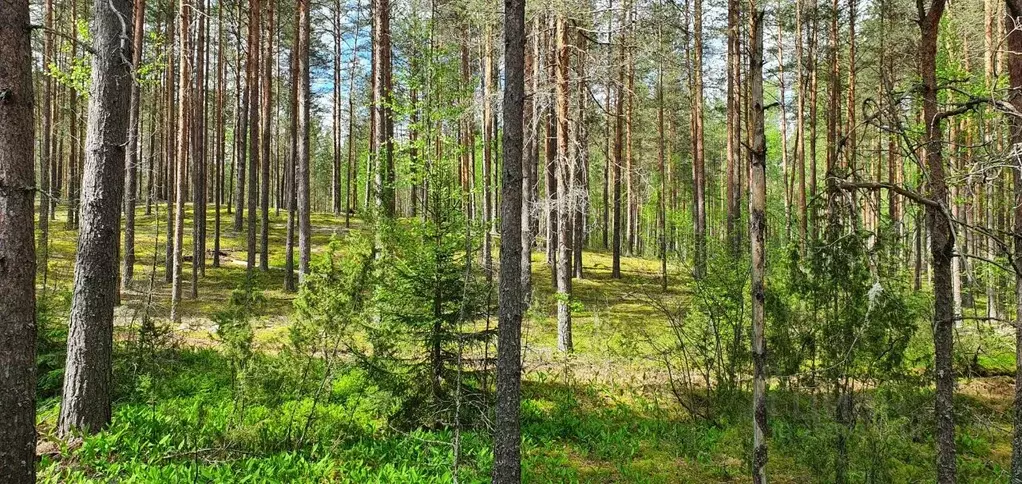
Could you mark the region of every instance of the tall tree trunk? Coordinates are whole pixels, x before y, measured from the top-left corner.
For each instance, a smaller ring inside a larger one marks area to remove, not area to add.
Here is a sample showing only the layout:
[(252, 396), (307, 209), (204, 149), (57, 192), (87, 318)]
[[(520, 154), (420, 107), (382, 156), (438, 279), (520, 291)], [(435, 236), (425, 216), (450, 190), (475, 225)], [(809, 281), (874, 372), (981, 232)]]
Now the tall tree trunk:
[(693, 0), (693, 7), (693, 63), (691, 67), (693, 74), (692, 85), (693, 89), (692, 112), (692, 135), (693, 151), (692, 155), (693, 171), (693, 204), (695, 248), (694, 278), (700, 279), (706, 274), (706, 213), (705, 190), (706, 184), (704, 146), (703, 79), (702, 66), (703, 61), (702, 0)]
[(636, 185), (633, 181), (635, 174), (633, 143), (633, 137), (635, 93), (634, 45), (634, 1), (628, 0), (625, 3), (625, 13), (626, 19), (624, 45), (625, 53), (625, 61), (623, 68), (627, 69), (627, 88), (625, 94), (625, 171), (627, 218), (627, 227), (626, 232), (629, 255), (636, 255), (636, 245), (638, 226), (638, 200)]
[[(299, 71), (299, 59), (301, 51), (300, 39), (296, 37), (291, 56), (291, 69), (292, 74), (289, 99), (290, 113), (290, 132), (289, 153), (285, 170), (285, 187), (288, 210), (285, 249), (285, 291), (292, 292), (297, 289), (294, 272), (294, 250), (297, 209), (297, 196), (296, 183), (298, 148), (300, 134), (298, 128), (298, 95), (299, 85), (302, 81)], [(301, 17), (295, 15), (295, 32), (299, 32), (301, 28)]]
[[(235, 181), (234, 186), (234, 232), (240, 232), (244, 229), (245, 215), (245, 201), (247, 177), (246, 173), (248, 148), (247, 143), (248, 137), (249, 89), (243, 87), (241, 64), (244, 58), (242, 53), (241, 26), (243, 12), (242, 2), (238, 2), (236, 14), (236, 61), (238, 65), (235, 71), (235, 86), (238, 100), (237, 107), (237, 115), (234, 136), (235, 141), (234, 172)], [(251, 79), (251, 57), (245, 60), (246, 63), (244, 82), (249, 83)]]
[(214, 224), (213, 268), (220, 268), (221, 240), (221, 207), (224, 201), (224, 188), (226, 143), (225, 127), (226, 121), (223, 115), (226, 108), (225, 97), (226, 83), (225, 50), (225, 29), (224, 25), (225, 15), (223, 2), (219, 1), (217, 7), (217, 71), (216, 94), (216, 139), (215, 186), (214, 203), (215, 207)]
[[(817, 182), (818, 178), (817, 161), (818, 117), (818, 105), (819, 81), (818, 68), (808, 69), (810, 78), (809, 83), (809, 150), (808, 157), (810, 161), (809, 174), (809, 197), (814, 200), (817, 195)], [(819, 0), (813, 0), (813, 7), (812, 24), (809, 42), (809, 52), (807, 62), (810, 66), (818, 65), (819, 25)], [(817, 217), (817, 203), (808, 210), (806, 216), (809, 220), (810, 232), (810, 238), (816, 241), (818, 228), (816, 223)]]
[[(584, 278), (583, 263), (583, 251), (587, 230), (587, 217), (589, 210), (589, 142), (588, 138), (587, 103), (589, 92), (587, 84), (587, 74), (584, 63), (580, 62), (576, 68), (578, 81), (577, 91), (578, 101), (575, 125), (576, 140), (573, 144), (576, 154), (572, 175), (572, 196), (568, 197), (572, 204), (571, 208), (572, 252), (573, 260), (571, 265), (572, 277), (580, 279)], [(588, 58), (588, 40), (581, 29), (576, 30), (578, 41), (577, 47), (581, 52), (581, 58)]]
[[(52, 95), (56, 102), (51, 101), (52, 125), (51, 132), (55, 138), (52, 142), (51, 150), (50, 183), (48, 203), (49, 203), (49, 218), (51, 223), (56, 220), (57, 207), (62, 195), (64, 176), (64, 147), (65, 131), (62, 126), (65, 118), (61, 109), (57, 109), (53, 106), (62, 106), (66, 96), (67, 89), (58, 83), (52, 91)], [(51, 50), (54, 54), (51, 63), (59, 66), (60, 56), (55, 55), (59, 47), (55, 43)]]
[(566, 20), (559, 13), (556, 18), (555, 43), (556, 54), (555, 77), (555, 105), (557, 124), (557, 158), (556, 162), (557, 176), (557, 252), (556, 275), (558, 335), (558, 350), (565, 352), (573, 352), (571, 312), (570, 306), (571, 288), (570, 265), (571, 261), (569, 201), (570, 177), (568, 131), (569, 127), (568, 116), (568, 64), (570, 60), (566, 38)]
[(796, 66), (796, 84), (798, 101), (796, 118), (795, 163), (797, 164), (796, 171), (798, 178), (798, 208), (799, 228), (799, 246), (802, 254), (805, 254), (808, 226), (808, 219), (806, 191), (806, 176), (805, 117), (805, 110), (808, 78), (806, 74), (804, 52), (804, 16), (802, 0), (796, 0), (795, 5), (796, 13), (796, 30), (795, 34), (796, 40), (795, 48)]
[[(538, 164), (539, 134), (539, 118), (535, 97), (538, 90), (538, 65), (539, 60), (538, 41), (539, 32), (538, 20), (534, 20), (531, 35), (531, 49), (527, 50), (523, 46), (524, 84), (530, 87), (530, 95), (523, 99), (523, 132), (522, 176), (521, 239), (522, 243), (521, 262), (522, 298), (526, 309), (532, 300), (532, 249), (535, 242), (532, 212), (535, 200), (533, 194), (537, 181), (535, 168)], [(505, 170), (512, 170), (512, 164), (508, 163), (507, 140), (508, 133), (505, 127)], [(505, 48), (517, 48), (515, 44), (509, 44), (513, 39), (507, 38), (510, 27), (505, 22)], [(505, 70), (510, 81), (512, 73), (510, 63), (512, 60), (507, 57), (510, 51), (505, 54)], [(517, 17), (506, 14), (507, 22), (518, 21)], [(516, 0), (505, 7), (521, 8)], [(504, 114), (505, 125), (514, 118)], [(522, 42), (527, 42), (523, 25)], [(505, 97), (512, 95), (505, 86)], [(504, 203), (510, 203), (505, 195)], [(518, 12), (510, 12), (516, 16)], [(502, 215), (505, 210), (502, 205)]]
[[(985, 45), (984, 57), (985, 87), (987, 92), (994, 92), (996, 80), (995, 75), (995, 68), (997, 45), (994, 35), (995, 25), (995, 18), (998, 2), (994, 0), (984, 0)], [(989, 264), (986, 276), (986, 298), (987, 316), (993, 318), (999, 318), (997, 298), (997, 278), (994, 264)], [(994, 183), (984, 176), (985, 228), (992, 233), (993, 210), (994, 200)], [(984, 126), (985, 138), (984, 143), (992, 146), (995, 142), (995, 126), (991, 120)], [(993, 260), (997, 257), (993, 237), (987, 237), (987, 258)]]
[[(68, 208), (66, 228), (73, 229), (78, 229), (79, 215), (80, 189), (82, 176), (79, 170), (81, 162), (79, 158), (82, 150), (81, 119), (79, 108), (79, 93), (76, 87), (72, 87), (69, 94), (70, 98), (69, 114), (70, 138), (67, 187)], [(72, 29), (71, 50), (71, 59), (77, 59), (79, 46), (78, 28)], [(78, 0), (71, 0), (71, 25), (78, 26)]]
[(482, 255), (484, 269), (487, 279), (492, 281), (493, 273), (492, 237), (494, 228), (493, 203), (491, 181), (491, 174), (493, 170), (493, 127), (491, 112), (492, 107), (491, 98), (491, 88), (493, 84), (493, 68), (492, 37), (489, 24), (485, 28), (483, 44), (482, 108), (483, 124), (483, 155), (483, 207), (484, 239)]
[[(39, 202), (39, 227), (37, 247), (40, 258), (38, 262), (43, 271), (45, 285), (48, 263), (49, 223), (51, 208), (50, 166), (52, 163), (51, 142), (53, 135), (53, 109), (52, 105), (53, 91), (53, 81), (51, 75), (43, 75), (42, 120), (42, 145), (40, 149), (39, 174), (40, 193)], [(44, 71), (48, 70), (48, 66), (55, 62), (54, 56), (53, 9), (53, 0), (46, 0), (44, 6), (44, 21), (47, 29), (44, 35), (44, 46), (43, 63)]]
[[(546, 250), (547, 262), (551, 269), (552, 283), (556, 288), (556, 281), (557, 273), (556, 268), (558, 239), (557, 194), (556, 165), (557, 161), (558, 143), (556, 121), (556, 111), (555, 103), (547, 103), (545, 113), (545, 189), (547, 201), (546, 222)], [(548, 82), (556, 82), (556, 49), (552, 34), (556, 29), (556, 19), (550, 18), (548, 22), (548, 28), (544, 36), (546, 45), (547, 75)]]
[(195, 300), (198, 296), (198, 278), (204, 271), (205, 252), (206, 196), (206, 133), (205, 112), (207, 59), (206, 54), (208, 48), (207, 43), (208, 9), (205, 0), (201, 0), (192, 6), (196, 13), (197, 22), (196, 45), (194, 50), (195, 82), (191, 101), (190, 136), (190, 144), (189, 148), (191, 160), (193, 216), (192, 221), (192, 266), (190, 290), (190, 297)]
[[(1016, 319), (1016, 363), (1015, 392), (1013, 406), (1013, 425), (1012, 448), (1011, 479), (1012, 484), (1022, 483), (1022, 268), (1022, 212), (1022, 169), (1013, 166), (1014, 190), (1014, 228), (1013, 239), (1015, 250), (1013, 261), (1016, 274), (1015, 287)], [(1022, 19), (1022, 0), (1005, 0), (1006, 12), (1007, 48), (1011, 51), (1006, 60), (1010, 82), (1009, 101), (1016, 110), (1022, 109), (1022, 53), (1022, 33), (1016, 27)], [(1015, 152), (1022, 147), (1022, 120), (1015, 116), (1010, 116), (1011, 141)]]
[(377, 207), (382, 217), (393, 218), (395, 210), (395, 201), (393, 181), (393, 127), (391, 102), (391, 44), (390, 21), (390, 0), (373, 0), (374, 36), (373, 69), (374, 83), (372, 108), (375, 114), (374, 123), (374, 149), (373, 153), (376, 171), (374, 188)]
[(355, 79), (359, 63), (358, 50), (358, 45), (361, 25), (358, 21), (361, 10), (361, 0), (357, 0), (355, 30), (353, 39), (348, 88), (348, 122), (347, 145), (347, 206), (345, 216), (345, 226), (349, 228), (351, 215), (355, 212), (358, 198), (357, 184), (357, 163), (355, 157), (355, 110), (354, 105)]
[[(83, 204), (75, 269), (64, 383), (58, 428), (60, 436), (68, 436), (73, 432), (95, 433), (109, 423), (111, 414), (113, 323), (118, 271), (116, 250), (123, 190), (130, 99), (122, 94), (128, 91), (133, 80), (131, 71), (132, 45), (123, 39), (131, 39), (130, 24), (122, 20), (131, 18), (131, 2), (127, 0), (111, 0), (94, 4), (92, 28), (93, 47), (92, 74), (88, 113), (88, 143), (82, 188)], [(15, 38), (8, 45), (18, 45)]]
[(175, 201), (175, 213), (173, 235), (173, 264), (171, 298), (171, 321), (180, 322), (179, 306), (181, 298), (182, 270), (186, 195), (189, 137), (190, 75), (190, 15), (191, 9), (185, 2), (181, 2), (178, 15), (179, 21), (178, 39), (180, 43), (178, 115), (177, 125), (178, 135), (176, 142)]
[(752, 139), (749, 152), (751, 169), (749, 179), (750, 201), (750, 232), (752, 267), (751, 285), (752, 319), (753, 401), (753, 435), (752, 480), (758, 484), (766, 484), (767, 443), (767, 408), (766, 403), (767, 381), (767, 357), (765, 333), (765, 272), (766, 248), (765, 244), (766, 230), (766, 162), (767, 152), (764, 125), (763, 84), (764, 12), (761, 6), (757, 6), (757, 0), (749, 0), (750, 29), (749, 74), (750, 100), (750, 132)]
[[(5, 422), (0, 427), (0, 477), (12, 484), (30, 484), (36, 481), (36, 305), (35, 282), (36, 260), (34, 241), (34, 162), (35, 130), (33, 114), (34, 106), (29, 1), (6, 2), (0, 12), (0, 61), (0, 85), (4, 91), (4, 100), (0, 104), (0, 188), (0, 254), (0, 325), (0, 395), (0, 414)], [(47, 22), (52, 23), (52, 4), (47, 1)], [(52, 38), (48, 33), (47, 44), (52, 46)], [(51, 94), (48, 82), (45, 95)], [(50, 203), (44, 199), (42, 205)]]
[(257, 207), (259, 203), (259, 177), (261, 164), (269, 160), (261, 160), (262, 148), (261, 141), (260, 98), (261, 62), (267, 61), (261, 58), (262, 0), (252, 0), (249, 4), (249, 21), (247, 83), (246, 88), (249, 94), (248, 115), (248, 131), (249, 144), (248, 149), (249, 163), (247, 181), (247, 250), (246, 269), (250, 275), (255, 268), (257, 256)]
[[(148, 158), (146, 166), (147, 171), (145, 193), (145, 215), (150, 216), (153, 214), (152, 207), (155, 200), (157, 187), (156, 183), (158, 158), (162, 152), (162, 147), (159, 143), (160, 138), (157, 137), (157, 120), (163, 120), (162, 115), (163, 107), (162, 103), (156, 102), (156, 106), (149, 110), (149, 124), (148, 128), (149, 132), (149, 145)], [(153, 93), (154, 97), (159, 92), (159, 88), (154, 88)], [(162, 32), (158, 23), (158, 32)]]
[(521, 482), (520, 423), (521, 349), (521, 329), (525, 296), (522, 285), (522, 253), (529, 251), (528, 247), (523, 248), (523, 226), (512, 221), (528, 219), (522, 214), (524, 185), (523, 148), (523, 116), (525, 97), (524, 79), (525, 65), (525, 0), (505, 0), (504, 36), (505, 40), (505, 78), (503, 106), (503, 155), (501, 220), (505, 221), (501, 226), (499, 278), (499, 314), (496, 389), (496, 424), (494, 442), (493, 482), (500, 484)]
[(740, 234), (739, 222), (741, 215), (740, 203), (741, 199), (740, 174), (741, 169), (740, 152), (741, 139), (740, 120), (740, 93), (741, 87), (739, 82), (740, 72), (740, 51), (739, 0), (728, 0), (727, 27), (727, 63), (726, 124), (727, 139), (726, 146), (726, 203), (727, 234), (728, 246), (732, 255), (739, 254)]
[(837, 0), (832, 0), (831, 11), (829, 12), (830, 26), (828, 37), (828, 60), (829, 64), (828, 81), (828, 90), (829, 98), (827, 107), (826, 126), (827, 131), (826, 136), (827, 151), (826, 156), (826, 177), (836, 176), (834, 171), (837, 167), (837, 141), (840, 137), (840, 109), (839, 102), (841, 94), (840, 67), (838, 55), (838, 25), (840, 14)]
[(608, 15), (605, 41), (607, 46), (606, 51), (607, 75), (604, 84), (604, 125), (605, 147), (603, 155), (604, 164), (603, 168), (602, 215), (602, 246), (605, 250), (610, 248), (610, 239), (611, 225), (610, 212), (611, 200), (610, 193), (612, 156), (613, 148), (611, 99), (613, 95), (613, 73), (614, 51), (613, 45), (614, 15), (614, 0), (608, 0)]
[[(530, 218), (531, 247), (535, 247), (537, 238), (540, 231), (540, 212), (537, 205), (540, 199), (539, 194), (540, 166), (540, 126), (542, 122), (540, 107), (533, 97), (539, 94), (542, 72), (542, 57), (540, 47), (540, 37), (541, 27), (539, 15), (534, 15), (532, 21), (532, 34), (531, 47), (533, 63), (531, 86), (532, 114), (533, 118), (529, 135), (532, 140), (532, 149), (525, 161), (529, 162), (528, 166), (530, 185), (527, 191), (531, 208), (526, 215)], [(527, 294), (531, 296), (531, 286), (530, 286)]]
[(657, 101), (658, 164), (659, 177), (658, 204), (658, 254), (660, 258), (661, 280), (661, 289), (666, 291), (668, 285), (667, 266), (667, 236), (666, 223), (667, 213), (666, 209), (667, 181), (667, 173), (665, 159), (664, 106), (663, 57), (664, 58), (662, 33), (658, 28), (658, 42), (660, 50), (658, 54), (657, 85), (656, 89)]
[(341, 32), (342, 28), (342, 12), (340, 0), (334, 0), (333, 5), (332, 19), (333, 23), (333, 76), (332, 109), (333, 124), (332, 133), (332, 162), (331, 185), (332, 208), (335, 215), (339, 215), (341, 211), (342, 199), (341, 190), (341, 134), (342, 118), (341, 114), (342, 70), (342, 49), (343, 41)]
[[(857, 54), (856, 47), (856, 23), (857, 19), (856, 0), (848, 0), (848, 64), (848, 79), (846, 108), (847, 112), (847, 122), (845, 131), (847, 135), (847, 146), (843, 149), (847, 160), (847, 171), (850, 177), (860, 178), (860, 172), (857, 165), (858, 136), (856, 131), (857, 113), (856, 106), (857, 102), (856, 95)], [(851, 194), (853, 209), (853, 226), (859, 226), (859, 220), (863, 215), (863, 207), (860, 207), (856, 192), (854, 190)], [(868, 167), (863, 173), (868, 177), (869, 172)]]
[(272, 116), (272, 82), (274, 70), (273, 54), (274, 10), (275, 2), (265, 2), (265, 39), (263, 43), (262, 65), (261, 106), (261, 152), (260, 156), (262, 169), (260, 192), (261, 217), (260, 250), (260, 271), (269, 271), (269, 234), (270, 164)]
[(178, 104), (176, 99), (177, 87), (177, 72), (179, 68), (174, 51), (175, 42), (178, 28), (175, 23), (176, 16), (172, 7), (166, 10), (168, 17), (167, 22), (168, 40), (166, 44), (167, 67), (166, 74), (168, 81), (166, 87), (166, 110), (164, 143), (165, 153), (165, 161), (161, 171), (163, 180), (162, 187), (163, 197), (166, 203), (165, 244), (165, 283), (172, 283), (174, 270), (174, 223), (175, 219), (174, 210), (174, 176), (176, 164), (177, 133), (176, 129)]
[[(780, 152), (782, 177), (785, 237), (785, 244), (791, 240), (793, 216), (792, 211), (793, 185), (790, 181), (789, 174), (790, 167), (788, 153), (788, 115), (786, 97), (787, 86), (785, 80), (784, 59), (784, 32), (783, 23), (778, 20), (777, 25), (776, 56), (778, 65), (777, 70), (777, 82), (780, 116), (780, 142), (781, 148)], [(777, 7), (779, 13), (783, 5), (782, 0), (778, 0)]]
[(621, 278), (621, 190), (622, 162), (623, 120), (623, 112), (624, 108), (623, 97), (625, 74), (624, 64), (625, 60), (623, 41), (618, 41), (622, 44), (619, 48), (618, 61), (618, 78), (614, 97), (615, 103), (615, 128), (613, 172), (613, 209), (614, 213), (613, 228), (612, 259), (612, 278)]
[(923, 117), (926, 127), (925, 140), (925, 151), (930, 199), (940, 204), (940, 208), (930, 205), (926, 208), (927, 224), (930, 235), (930, 249), (933, 268), (934, 315), (933, 328), (934, 335), (936, 391), (935, 402), (937, 463), (937, 481), (942, 484), (955, 482), (956, 476), (953, 401), (955, 378), (953, 367), (953, 340), (954, 318), (951, 263), (953, 256), (953, 241), (950, 224), (945, 211), (948, 203), (948, 192), (945, 179), (942, 151), (941, 117), (938, 112), (938, 85), (936, 67), (938, 31), (946, 0), (932, 0), (928, 10), (924, 11), (920, 7), (920, 75), (922, 82)]
[(310, 71), (309, 63), (310, 21), (310, 0), (298, 0), (298, 71), (298, 88), (297, 97), (298, 113), (297, 122), (298, 136), (296, 176), (296, 195), (298, 219), (299, 263), (299, 284), (303, 284), (310, 269), (311, 245), (311, 217), (310, 164)]

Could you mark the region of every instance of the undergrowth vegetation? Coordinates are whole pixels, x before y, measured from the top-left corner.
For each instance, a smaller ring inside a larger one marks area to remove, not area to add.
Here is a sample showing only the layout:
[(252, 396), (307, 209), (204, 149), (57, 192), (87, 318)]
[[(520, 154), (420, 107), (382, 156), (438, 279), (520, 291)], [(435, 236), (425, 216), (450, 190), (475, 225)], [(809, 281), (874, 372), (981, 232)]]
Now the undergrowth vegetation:
[[(491, 465), (492, 340), (487, 323), (494, 301), (474, 247), (465, 248), (465, 223), (441, 217), (428, 221), (402, 221), (385, 252), (378, 254), (371, 234), (354, 231), (318, 246), (313, 269), (282, 327), (266, 314), (280, 314), (264, 278), (240, 278), (222, 289), (205, 331), (172, 327), (133, 298), (117, 328), (113, 425), (96, 435), (64, 443), (55, 437), (69, 297), (64, 289), (50, 290), (39, 307), (41, 479), (46, 482), (488, 482)], [(555, 352), (554, 300), (548, 265), (536, 263), (536, 296), (524, 331), (525, 365), (522, 412), (523, 478), (530, 482), (742, 482), (750, 466), (747, 307), (747, 274), (720, 248), (711, 248), (710, 271), (700, 283), (681, 277), (668, 292), (659, 291), (656, 262), (625, 258), (623, 282), (608, 279), (609, 255), (597, 251), (584, 253), (587, 275), (575, 285), (576, 354), (566, 357)], [(919, 482), (931, 479), (934, 447), (927, 325), (926, 297), (898, 285), (882, 264), (883, 245), (850, 235), (810, 251), (806, 261), (787, 251), (774, 254), (768, 304), (771, 320), (790, 323), (771, 326), (770, 459), (773, 480), (780, 482), (830, 482), (840, 467), (851, 482)], [(959, 476), (970, 483), (1003, 481), (1010, 456), (1010, 379), (963, 380), (957, 403)], [(988, 360), (973, 357), (976, 347), (995, 348), (996, 334), (971, 330), (963, 327), (960, 362), (1009, 361), (1011, 356), (985, 349)], [(860, 267), (851, 261), (871, 257), (879, 264)]]

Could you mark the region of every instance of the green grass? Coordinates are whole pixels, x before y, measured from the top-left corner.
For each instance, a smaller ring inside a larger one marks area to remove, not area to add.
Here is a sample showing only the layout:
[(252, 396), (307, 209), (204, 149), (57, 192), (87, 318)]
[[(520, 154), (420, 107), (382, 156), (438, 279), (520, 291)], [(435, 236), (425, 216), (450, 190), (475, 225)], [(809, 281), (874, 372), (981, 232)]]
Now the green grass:
[[(188, 259), (183, 265), (183, 295), (180, 308), (183, 321), (197, 327), (208, 323), (211, 314), (223, 307), (234, 288), (239, 286), (247, 276), (246, 263), (247, 231), (233, 231), (233, 216), (222, 212), (221, 251), (228, 255), (221, 258), (221, 267), (213, 268), (213, 209), (208, 210), (206, 270), (205, 275), (199, 278), (197, 298), (191, 298), (192, 219), (194, 214), (189, 204), (185, 212), (184, 256)], [(126, 324), (149, 304), (147, 294), (154, 296), (148, 310), (156, 317), (170, 317), (170, 285), (165, 279), (166, 231), (166, 213), (164, 204), (154, 208), (151, 216), (141, 206), (136, 212), (136, 262), (134, 266), (134, 280), (130, 291), (122, 293), (122, 307), (118, 309), (118, 324)], [(284, 210), (278, 215), (271, 209), (268, 251), (270, 269), (266, 271), (253, 270), (254, 285), (261, 289), (266, 300), (262, 316), (263, 324), (271, 333), (276, 325), (285, 324), (290, 314), (294, 295), (284, 291), (284, 271), (286, 227), (287, 219)], [(68, 289), (72, 286), (75, 246), (78, 231), (67, 229), (65, 209), (57, 210), (58, 219), (50, 223), (49, 254), (47, 285), (50, 289)], [(313, 257), (322, 250), (333, 236), (343, 236), (347, 231), (343, 217), (317, 213), (312, 216), (313, 232)], [(352, 219), (352, 228), (361, 226), (361, 220)], [(205, 337), (200, 330), (195, 336), (196, 343)]]
[[(394, 429), (388, 421), (394, 398), (357, 370), (347, 367), (318, 404), (307, 435), (300, 439), (313, 404), (309, 393), (293, 389), (303, 381), (302, 367), (274, 350), (286, 338), (294, 295), (282, 291), (285, 217), (271, 217), (270, 271), (256, 271), (255, 283), (268, 301), (257, 321), (256, 344), (264, 350), (252, 368), (258, 375), (244, 402), (236, 401), (230, 364), (211, 337), (210, 315), (221, 308), (245, 277), (244, 235), (229, 230), (233, 220), (224, 214), (222, 248), (230, 256), (219, 269), (209, 263), (198, 287), (199, 298), (181, 302), (187, 327), (168, 326), (175, 343), (156, 354), (151, 376), (136, 372), (136, 356), (121, 348), (116, 357), (117, 394), (112, 427), (70, 449), (53, 436), (59, 401), (52, 396), (40, 403), (40, 439), (55, 449), (42, 458), (40, 478), (51, 482), (451, 482), (455, 456), (450, 429)], [(673, 268), (668, 293), (661, 292), (658, 261), (624, 257), (622, 279), (610, 279), (611, 255), (598, 250), (584, 252), (585, 279), (575, 281), (574, 356), (556, 352), (555, 302), (550, 271), (541, 251), (534, 253), (535, 302), (524, 327), (525, 361), (522, 413), (524, 479), (529, 482), (746, 482), (750, 452), (749, 395), (739, 392), (722, 401), (713, 422), (687, 415), (668, 389), (663, 368), (652, 355), (652, 346), (670, 340), (668, 322), (651, 300), (682, 307), (686, 302), (684, 270)], [(932, 389), (905, 385), (863, 389), (859, 405), (867, 405), (849, 446), (853, 481), (928, 482), (933, 476)], [(790, 393), (774, 386), (770, 395), (771, 438), (769, 471), (774, 482), (828, 482), (832, 477), (833, 442), (837, 433), (826, 390), (812, 395)], [(970, 482), (1003, 482), (1010, 459), (1011, 380), (1002, 377), (963, 381), (958, 402), (959, 477)], [(126, 338), (131, 320), (146, 308), (152, 279), (152, 314), (164, 319), (169, 313), (169, 286), (163, 279), (164, 222), (138, 211), (136, 282), (118, 310), (119, 334)], [(51, 229), (47, 298), (65, 297), (71, 283), (75, 234), (57, 220)], [(475, 426), (462, 432), (458, 476), (462, 482), (487, 482), (492, 459), (487, 429)], [(343, 218), (318, 213), (314, 217), (314, 258), (335, 234), (345, 234)], [(981, 356), (981, 365), (1009, 367), (1001, 352)]]

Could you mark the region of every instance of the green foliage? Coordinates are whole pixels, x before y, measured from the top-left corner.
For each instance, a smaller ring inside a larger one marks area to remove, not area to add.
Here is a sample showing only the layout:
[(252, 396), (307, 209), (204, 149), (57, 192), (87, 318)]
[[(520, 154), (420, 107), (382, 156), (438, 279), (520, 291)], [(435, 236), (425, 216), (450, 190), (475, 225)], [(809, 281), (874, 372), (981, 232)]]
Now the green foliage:
[(251, 279), (247, 279), (243, 285), (232, 292), (230, 299), (226, 308), (213, 314), (212, 318), (216, 326), (216, 339), (222, 343), (225, 355), (231, 362), (236, 374), (243, 373), (253, 355), (253, 346), (254, 334), (250, 319), (256, 315), (265, 300), (260, 291), (255, 289)]
[[(274, 402), (267, 395), (253, 396), (245, 414), (240, 419), (231, 395), (234, 363), (215, 350), (179, 351), (164, 363), (172, 368), (116, 407), (112, 426), (100, 434), (88, 437), (74, 453), (73, 465), (44, 458), (40, 482), (91, 482), (97, 478), (122, 482), (178, 482), (196, 480), (207, 482), (439, 482), (450, 481), (450, 446), (431, 443), (450, 436), (421, 433), (397, 434), (385, 431), (389, 400), (359, 369), (345, 369), (336, 380), (328, 398), (318, 406), (315, 432), (308, 445), (292, 450), (286, 437), (293, 426), (293, 408), (312, 406), (312, 399), (286, 393)], [(256, 358), (251, 366), (257, 380), (270, 368), (288, 367), (294, 362), (285, 356)], [(473, 459), (488, 446), (476, 436), (466, 438), (466, 459)], [(485, 475), (470, 464), (462, 469), (472, 483)], [(271, 385), (272, 377), (262, 383)]]
[(37, 333), (37, 396), (41, 399), (46, 399), (58, 395), (62, 387), (64, 374), (64, 367), (66, 356), (66, 344), (68, 329), (66, 322), (66, 313), (69, 309), (71, 295), (70, 291), (56, 292), (38, 300), (36, 311)]
[(905, 358), (906, 350), (922, 315), (922, 301), (912, 297), (902, 280), (880, 266), (883, 255), (880, 245), (871, 245), (873, 234), (859, 231), (843, 232), (835, 228), (827, 231), (826, 239), (810, 245), (807, 258), (803, 260), (796, 247), (792, 248), (786, 263), (787, 274), (775, 270), (768, 306), (773, 317), (793, 324), (775, 325), (769, 339), (774, 363), (787, 374), (797, 374), (806, 364), (821, 368), (828, 378), (860, 378), (895, 377), (907, 370)]
[(723, 246), (716, 244), (708, 244), (707, 274), (702, 279), (691, 282), (692, 298), (684, 333), (708, 389), (716, 387), (725, 392), (730, 392), (737, 388), (739, 374), (750, 361), (748, 354), (746, 328), (749, 273), (744, 256), (735, 256)]
[[(297, 354), (334, 354), (341, 350), (354, 357), (356, 364), (369, 375), (380, 388), (400, 398), (399, 419), (412, 426), (450, 421), (446, 415), (453, 410), (453, 399), (479, 392), (477, 374), (462, 366), (470, 358), (464, 354), (491, 338), (493, 332), (464, 330), (462, 326), (486, 314), (492, 299), (472, 264), (470, 247), (477, 242), (470, 237), (454, 191), (442, 188), (444, 180), (431, 178), (434, 188), (423, 219), (378, 222), (376, 230), (385, 235), (348, 234), (343, 254), (338, 240), (331, 243), (325, 256), (316, 262), (295, 304), (299, 321), (291, 328), (291, 344)], [(378, 240), (387, 242), (378, 248)]]
[(324, 255), (313, 259), (311, 269), (294, 303), (296, 320), (290, 331), (292, 346), (301, 349), (309, 349), (318, 335), (344, 333), (349, 331), (349, 326), (360, 324), (362, 316), (376, 282), (374, 269), (376, 254), (372, 239), (359, 232), (346, 237), (343, 251), (340, 239), (335, 238), (331, 240)]

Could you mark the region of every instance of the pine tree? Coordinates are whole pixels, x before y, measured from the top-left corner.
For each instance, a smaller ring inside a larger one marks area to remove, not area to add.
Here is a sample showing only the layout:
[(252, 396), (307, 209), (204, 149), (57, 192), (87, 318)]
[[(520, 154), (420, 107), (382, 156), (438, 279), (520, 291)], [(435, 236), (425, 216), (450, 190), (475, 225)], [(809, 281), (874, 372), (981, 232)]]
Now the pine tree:
[(0, 389), (0, 412), (6, 421), (0, 427), (0, 477), (13, 484), (35, 483), (36, 440), (36, 317), (34, 223), (34, 152), (35, 128), (33, 116), (34, 101), (30, 31), (27, 27), (30, 21), (28, 1), (6, 2), (0, 12), (0, 66), (0, 90), (2, 97), (0, 104), (0, 294), (0, 365)]
[[(504, 87), (503, 112), (503, 159), (506, 166), (502, 173), (501, 220), (508, 221), (501, 224), (499, 315), (496, 387), (496, 429), (494, 441), (493, 483), (517, 483), (521, 481), (521, 434), (520, 430), (521, 368), (521, 327), (525, 296), (522, 283), (523, 271), (529, 269), (519, 262), (524, 255), (531, 252), (530, 245), (521, 242), (529, 238), (523, 234), (523, 228), (528, 227), (527, 214), (523, 214), (523, 192), (527, 191), (524, 174), (528, 169), (523, 164), (524, 134), (526, 110), (525, 99), (526, 45), (524, 0), (505, 0), (504, 43), (506, 80)], [(523, 220), (522, 225), (514, 222), (518, 220)]]
[(74, 282), (64, 382), (58, 427), (59, 435), (67, 436), (74, 432), (94, 433), (106, 426), (111, 418), (113, 322), (118, 270), (116, 250), (124, 187), (124, 175), (130, 101), (123, 93), (130, 91), (133, 78), (131, 65), (132, 45), (123, 39), (131, 39), (131, 24), (122, 20), (132, 18), (132, 3), (127, 0), (111, 0), (94, 4), (92, 29), (93, 47), (92, 76), (88, 112), (87, 148), (82, 185), (82, 206), (79, 241), (74, 270)]

